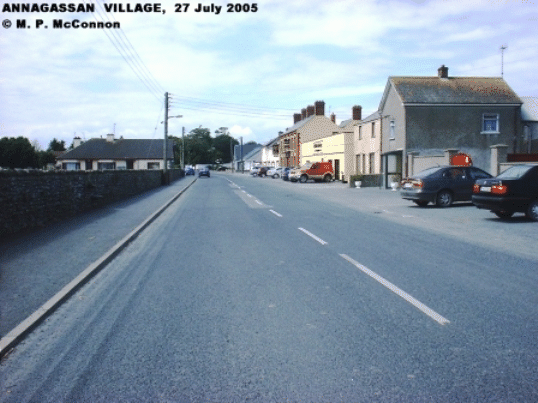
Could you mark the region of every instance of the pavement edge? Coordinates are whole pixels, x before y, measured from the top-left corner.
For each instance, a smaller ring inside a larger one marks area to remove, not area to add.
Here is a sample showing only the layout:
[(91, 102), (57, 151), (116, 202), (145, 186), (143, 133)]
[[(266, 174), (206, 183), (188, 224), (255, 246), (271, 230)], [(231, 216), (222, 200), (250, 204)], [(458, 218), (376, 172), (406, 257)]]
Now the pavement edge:
[(102, 256), (91, 264), (55, 295), (1, 339), (0, 340), (0, 360), (6, 356), (35, 328), (50, 315), (64, 302), (81, 287), (109, 263), (130, 243), (139, 236), (142, 231), (146, 228), (158, 217), (192, 185), (197, 179), (195, 178), (192, 182), (182, 189), (162, 206), (117, 243)]

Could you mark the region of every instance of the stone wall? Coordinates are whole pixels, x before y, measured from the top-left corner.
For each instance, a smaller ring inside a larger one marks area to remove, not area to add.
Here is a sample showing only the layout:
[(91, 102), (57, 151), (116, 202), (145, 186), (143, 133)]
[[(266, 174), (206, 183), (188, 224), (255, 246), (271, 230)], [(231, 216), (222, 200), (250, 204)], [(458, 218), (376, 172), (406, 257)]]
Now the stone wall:
[[(45, 226), (50, 223), (124, 199), (158, 187), (163, 184), (163, 172), (159, 170), (125, 170), (103, 171), (54, 171), (50, 172), (35, 170), (23, 171), (0, 170), (0, 239), (15, 233)], [(171, 170), (170, 175), (172, 181), (184, 175), (181, 170)]]

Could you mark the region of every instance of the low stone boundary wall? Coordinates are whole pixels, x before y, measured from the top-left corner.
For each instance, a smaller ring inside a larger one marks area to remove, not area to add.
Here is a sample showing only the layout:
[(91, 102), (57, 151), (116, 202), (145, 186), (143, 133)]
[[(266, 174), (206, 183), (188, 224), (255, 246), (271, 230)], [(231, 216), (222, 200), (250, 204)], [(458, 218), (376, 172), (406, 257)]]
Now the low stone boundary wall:
[[(164, 182), (162, 170), (71, 171), (3, 170), (0, 173), (0, 239), (19, 232), (45, 226), (50, 223), (124, 199), (128, 198), (161, 186)], [(169, 170), (171, 181), (183, 176), (183, 170)]]

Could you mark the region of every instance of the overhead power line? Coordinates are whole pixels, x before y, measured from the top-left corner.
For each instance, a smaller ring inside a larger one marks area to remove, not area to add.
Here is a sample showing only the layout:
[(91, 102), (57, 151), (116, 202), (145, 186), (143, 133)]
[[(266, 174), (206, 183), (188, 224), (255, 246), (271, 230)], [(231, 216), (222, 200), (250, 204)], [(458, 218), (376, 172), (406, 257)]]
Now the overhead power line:
[[(124, 40), (117, 34), (113, 30), (111, 36), (107, 31), (109, 30), (103, 30), (112, 44), (142, 83), (159, 102), (162, 102), (162, 98), (157, 87), (147, 78), (149, 70), (141, 59), (138, 54), (131, 45), (133, 51), (129, 51), (126, 46)], [(96, 13), (92, 13), (96, 22), (104, 22), (103, 17), (97, 8), (97, 16)], [(104, 10), (101, 4), (97, 2), (97, 3), (103, 11), (106, 18), (110, 21), (106, 15), (107, 14)], [(123, 36), (126, 38), (125, 34), (122, 32)], [(85, 4), (88, 1), (83, 0)], [(135, 54), (138, 59), (137, 60), (134, 56)], [(119, 31), (122, 31), (120, 27)]]

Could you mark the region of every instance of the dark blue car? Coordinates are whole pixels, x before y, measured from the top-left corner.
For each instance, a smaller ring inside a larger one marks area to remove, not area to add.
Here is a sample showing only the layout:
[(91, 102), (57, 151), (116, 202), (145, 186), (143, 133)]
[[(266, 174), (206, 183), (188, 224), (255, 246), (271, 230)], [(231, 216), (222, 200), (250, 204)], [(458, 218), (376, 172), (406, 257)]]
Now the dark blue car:
[(200, 169), (198, 175), (199, 177), (204, 176), (210, 177), (210, 171), (208, 167), (205, 167)]

